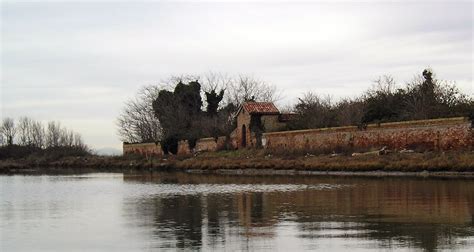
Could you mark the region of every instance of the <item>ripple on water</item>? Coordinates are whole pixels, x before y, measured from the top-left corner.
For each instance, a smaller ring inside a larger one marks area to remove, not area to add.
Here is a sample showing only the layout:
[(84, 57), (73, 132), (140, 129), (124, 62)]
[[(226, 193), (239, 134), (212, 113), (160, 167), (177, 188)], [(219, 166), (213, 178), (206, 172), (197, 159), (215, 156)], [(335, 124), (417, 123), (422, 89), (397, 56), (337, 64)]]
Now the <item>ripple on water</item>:
[(304, 184), (129, 184), (133, 192), (130, 196), (134, 197), (141, 196), (172, 196), (195, 195), (220, 194), (251, 193), (286, 192), (312, 190), (336, 190), (347, 186), (349, 185), (321, 184), (310, 185)]

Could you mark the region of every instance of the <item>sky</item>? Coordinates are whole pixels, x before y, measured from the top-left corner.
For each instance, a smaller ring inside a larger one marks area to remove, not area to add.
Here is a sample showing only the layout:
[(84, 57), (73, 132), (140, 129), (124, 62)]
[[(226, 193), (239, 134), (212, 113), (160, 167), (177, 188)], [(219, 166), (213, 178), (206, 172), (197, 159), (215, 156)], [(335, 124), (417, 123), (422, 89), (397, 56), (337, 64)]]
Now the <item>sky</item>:
[(95, 149), (110, 147), (121, 149), (121, 143), (117, 134), (116, 119), (126, 102), (144, 85), (157, 84), (173, 75), (194, 74), (216, 72), (232, 75), (243, 74), (253, 76), (276, 86), (284, 95), (278, 102), (279, 107), (290, 104), (307, 91), (332, 96), (336, 99), (360, 95), (369, 88), (378, 76), (389, 74), (402, 86), (428, 67), (432, 68), (439, 79), (454, 81), (465, 94), (474, 95), (473, 74), (473, 1), (315, 1), (311, 2), (235, 1), (214, 2), (192, 1), (101, 1), (21, 1), (3, 0), (1, 4), (1, 59), (0, 114), (1, 118), (27, 116), (41, 121), (58, 120), (65, 126), (82, 134), (85, 142)]

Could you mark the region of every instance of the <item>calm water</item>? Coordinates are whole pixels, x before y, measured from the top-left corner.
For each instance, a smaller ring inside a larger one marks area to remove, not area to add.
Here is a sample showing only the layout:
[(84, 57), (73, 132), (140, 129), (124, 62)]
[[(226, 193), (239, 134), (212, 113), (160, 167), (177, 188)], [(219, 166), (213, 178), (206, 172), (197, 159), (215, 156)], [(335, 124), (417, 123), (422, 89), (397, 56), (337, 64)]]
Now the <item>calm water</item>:
[(310, 250), (335, 251), (395, 250), (419, 251), (449, 250), (474, 251), (474, 181), (457, 179), (376, 178), (312, 177), (259, 177), (219, 176), (157, 173), (153, 175), (94, 174), (61, 176), (0, 176), (0, 251), (158, 251), (179, 249), (194, 250), (254, 250), (287, 251)]

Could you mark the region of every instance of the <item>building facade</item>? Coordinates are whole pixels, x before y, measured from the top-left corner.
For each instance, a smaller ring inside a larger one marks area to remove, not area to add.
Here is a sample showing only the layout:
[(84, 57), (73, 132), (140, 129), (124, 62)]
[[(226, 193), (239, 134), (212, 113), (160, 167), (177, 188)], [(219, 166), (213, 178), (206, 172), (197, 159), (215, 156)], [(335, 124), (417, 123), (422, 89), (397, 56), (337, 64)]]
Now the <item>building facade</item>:
[(236, 115), (236, 120), (237, 126), (232, 135), (235, 139), (234, 143), (237, 148), (258, 147), (263, 145), (262, 138), (262, 134), (265, 132), (272, 132), (279, 131), (284, 129), (287, 121), (291, 119), (291, 114), (282, 114), (272, 102), (245, 102), (239, 108)]

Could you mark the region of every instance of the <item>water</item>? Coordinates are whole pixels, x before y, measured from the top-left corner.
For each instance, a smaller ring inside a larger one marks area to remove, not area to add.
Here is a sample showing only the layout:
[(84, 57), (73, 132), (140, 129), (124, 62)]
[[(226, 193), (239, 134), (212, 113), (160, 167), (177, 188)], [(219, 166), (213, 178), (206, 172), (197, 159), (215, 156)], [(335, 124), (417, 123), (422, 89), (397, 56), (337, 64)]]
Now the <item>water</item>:
[(338, 251), (395, 250), (399, 251), (444, 250), (473, 251), (474, 247), (474, 180), (456, 179), (384, 178), (341, 177), (229, 176), (157, 173), (136, 175), (110, 174), (95, 174), (56, 176), (0, 176), (0, 251), (161, 251), (181, 249), (190, 250), (238, 251), (242, 250), (291, 251), (309, 250)]

